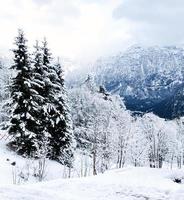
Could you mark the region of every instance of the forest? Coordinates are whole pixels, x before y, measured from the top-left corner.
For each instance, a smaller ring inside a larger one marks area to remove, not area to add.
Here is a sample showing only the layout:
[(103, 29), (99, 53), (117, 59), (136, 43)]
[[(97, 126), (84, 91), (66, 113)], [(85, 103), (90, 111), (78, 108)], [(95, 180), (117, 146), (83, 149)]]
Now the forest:
[(182, 117), (172, 120), (168, 120), (160, 118), (152, 113), (134, 114), (126, 108), (123, 98), (116, 94), (110, 94), (103, 85), (98, 85), (95, 81), (93, 75), (89, 75), (78, 85), (66, 85), (64, 72), (61, 59), (53, 57), (45, 38), (42, 42), (36, 41), (31, 54), (27, 45), (27, 40), (23, 31), (19, 30), (18, 35), (15, 39), (13, 54), (13, 61), (9, 62), (1, 62), (1, 125), (1, 130), (7, 130), (8, 135), (8, 148), (12, 150), (26, 158), (42, 159), (42, 165), (46, 159), (54, 160), (68, 168), (68, 177), (73, 176), (76, 167), (78, 171), (78, 176), (82, 176), (96, 175), (110, 169), (121, 168), (128, 166), (158, 168), (165, 166), (181, 168), (184, 164), (184, 122)]

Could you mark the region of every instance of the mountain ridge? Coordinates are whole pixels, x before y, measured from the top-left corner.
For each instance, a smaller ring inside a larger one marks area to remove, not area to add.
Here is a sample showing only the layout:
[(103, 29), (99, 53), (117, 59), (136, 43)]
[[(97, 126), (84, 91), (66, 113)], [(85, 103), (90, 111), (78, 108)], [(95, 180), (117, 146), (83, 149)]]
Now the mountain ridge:
[[(125, 51), (113, 56), (105, 58), (101, 58), (94, 63), (91, 68), (87, 73), (93, 74), (95, 82), (100, 85), (103, 85), (109, 92), (113, 93), (118, 94), (123, 98), (128, 109), (134, 112), (153, 112), (159, 116), (170, 119), (178, 116), (181, 112), (174, 110), (174, 106), (175, 102), (172, 98), (176, 99), (175, 94), (179, 91), (177, 90), (182, 90), (183, 85), (184, 69), (184, 46), (166, 46), (162, 47), (156, 46), (143, 47), (134, 45)], [(172, 102), (173, 105), (170, 105), (167, 111), (168, 112), (164, 111), (163, 105), (166, 100), (168, 105)], [(86, 76), (88, 74), (84, 73), (82, 74)], [(173, 112), (178, 113), (173, 115), (172, 111)], [(81, 80), (81, 77), (78, 79)], [(180, 97), (181, 100), (181, 94)]]

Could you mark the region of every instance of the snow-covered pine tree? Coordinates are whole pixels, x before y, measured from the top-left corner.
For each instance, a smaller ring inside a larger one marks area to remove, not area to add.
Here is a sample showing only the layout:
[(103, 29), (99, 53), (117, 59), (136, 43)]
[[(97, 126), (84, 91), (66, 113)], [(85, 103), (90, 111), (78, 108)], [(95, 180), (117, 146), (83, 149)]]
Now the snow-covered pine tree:
[[(37, 40), (36, 43), (34, 47), (33, 57), (32, 61), (33, 65), (32, 80), (32, 86), (36, 92), (37, 93), (33, 96), (36, 107), (37, 105), (37, 110), (33, 113), (34, 117), (35, 118), (37, 122), (37, 126), (34, 127), (34, 130), (36, 133), (35, 145), (38, 150), (38, 147), (42, 148), (43, 147), (39, 146), (43, 144), (45, 139), (49, 140), (48, 139), (48, 135), (49, 136), (48, 132), (45, 126), (46, 121), (48, 116), (44, 109), (45, 103), (46, 94), (45, 89), (45, 70), (43, 64), (43, 56), (41, 46), (40, 48), (39, 44)], [(36, 153), (35, 151), (35, 157), (36, 155), (37, 151)]]
[(56, 125), (55, 126), (55, 130), (52, 138), (54, 138), (53, 142), (51, 142), (52, 145), (54, 150), (53, 155), (55, 159), (59, 158), (59, 161), (64, 164), (68, 166), (72, 166), (72, 160), (73, 156), (72, 147), (73, 135), (72, 126), (72, 122), (69, 109), (67, 96), (65, 87), (64, 82), (64, 76), (62, 68), (60, 64), (59, 59), (54, 69), (56, 70), (57, 77), (56, 82), (56, 84), (60, 87), (55, 87), (56, 94), (55, 97), (55, 104), (57, 112), (55, 117), (55, 121)]
[(36, 137), (35, 129), (33, 128), (37, 126), (37, 122), (33, 116), (33, 112), (37, 110), (37, 104), (35, 104), (33, 96), (38, 93), (32, 88), (32, 68), (29, 55), (27, 48), (27, 41), (22, 30), (19, 30), (18, 35), (15, 40), (16, 49), (13, 50), (14, 56), (14, 64), (12, 67), (16, 72), (16, 76), (12, 79), (11, 92), (12, 105), (11, 106), (13, 110), (10, 120), (9, 134), (13, 135), (13, 141), (9, 142), (9, 146), (17, 151), (18, 153), (29, 156), (35, 151), (34, 141)]
[(72, 147), (72, 129), (69, 110), (67, 104), (67, 99), (66, 92), (64, 86), (63, 72), (62, 71), (59, 62), (54, 66), (51, 62), (51, 54), (47, 46), (47, 42), (48, 41), (44, 40), (43, 45), (43, 64), (46, 70), (48, 78), (46, 82), (46, 95), (47, 93), (46, 99), (47, 103), (46, 104), (46, 108), (48, 116), (46, 123), (47, 130), (50, 135), (50, 140), (51, 152), (50, 156), (51, 158), (60, 162), (70, 167), (72, 163), (72, 159), (73, 155), (71, 145)]

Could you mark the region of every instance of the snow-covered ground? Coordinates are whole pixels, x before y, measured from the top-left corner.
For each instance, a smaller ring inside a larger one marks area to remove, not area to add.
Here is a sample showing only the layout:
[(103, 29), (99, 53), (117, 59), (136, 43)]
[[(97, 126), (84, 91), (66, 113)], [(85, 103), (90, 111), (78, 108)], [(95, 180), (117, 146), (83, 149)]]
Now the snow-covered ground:
[[(0, 200), (77, 200), (125, 200), (184, 200), (184, 185), (173, 182), (173, 177), (184, 176), (184, 170), (155, 169), (146, 168), (125, 167), (127, 168), (116, 170), (110, 170), (103, 174), (82, 178), (63, 179), (63, 167), (57, 163), (52, 161), (48, 161), (48, 169), (46, 181), (38, 184), (34, 177), (30, 177), (29, 181), (25, 184), (17, 185), (13, 185), (13, 173), (15, 173), (15, 166), (11, 165), (12, 162), (16, 161), (17, 170), (21, 170), (27, 161), (21, 157), (10, 151), (8, 151), (5, 145), (5, 141), (1, 140), (0, 143)], [(23, 172), (27, 172), (24, 168)], [(21, 183), (24, 183), (21, 178)]]
[(104, 174), (93, 177), (82, 178), (64, 179), (59, 179), (42, 183), (33, 184), (21, 186), (5, 185), (0, 185), (0, 199), (3, 200), (51, 200), (49, 199), (58, 200), (115, 200), (166, 200), (170, 199), (175, 200), (184, 200), (184, 188), (182, 184), (181, 185), (173, 182), (170, 177), (172, 172), (165, 170), (142, 168), (127, 168), (119, 170), (113, 170), (108, 172)]
[[(0, 185), (3, 184), (13, 184), (16, 180), (16, 184), (23, 184), (27, 182), (27, 179), (29, 183), (33, 183), (37, 182), (37, 178), (33, 176), (34, 172), (38, 169), (38, 162), (33, 160), (29, 160), (17, 155), (15, 152), (9, 150), (6, 145), (7, 141), (7, 140), (3, 139), (1, 140), (0, 141)], [(47, 161), (46, 164), (46, 173), (45, 180), (53, 180), (57, 178), (62, 178), (66, 175), (65, 174), (63, 166), (58, 163), (54, 161)], [(1, 130), (0, 137), (1, 138), (4, 133), (3, 134)]]

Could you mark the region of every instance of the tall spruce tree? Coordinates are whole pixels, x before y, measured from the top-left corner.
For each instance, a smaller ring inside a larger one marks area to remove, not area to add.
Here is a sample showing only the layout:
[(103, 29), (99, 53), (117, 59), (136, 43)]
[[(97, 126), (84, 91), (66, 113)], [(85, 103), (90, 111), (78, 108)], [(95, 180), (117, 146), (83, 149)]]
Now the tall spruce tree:
[(36, 43), (34, 47), (33, 58), (32, 63), (33, 63), (32, 82), (32, 86), (36, 93), (34, 96), (34, 101), (36, 106), (37, 104), (37, 109), (35, 113), (34, 111), (34, 116), (37, 122), (37, 125), (34, 129), (36, 133), (36, 137), (35, 141), (37, 148), (39, 147), (41, 148), (40, 144), (41, 145), (43, 144), (44, 140), (48, 140), (48, 134), (45, 124), (47, 118), (47, 114), (44, 109), (46, 99), (45, 98), (46, 94), (45, 93), (45, 70), (43, 64), (43, 56), (41, 46), (40, 48), (39, 44), (37, 40)]
[(16, 76), (12, 80), (11, 92), (12, 104), (11, 106), (13, 110), (10, 122), (9, 133), (13, 135), (13, 141), (11, 141), (9, 145), (13, 148), (19, 153), (25, 155), (31, 155), (34, 150), (35, 152), (35, 147), (34, 143), (36, 136), (34, 129), (37, 125), (37, 121), (35, 119), (33, 114), (37, 110), (37, 106), (34, 102), (33, 96), (37, 93), (32, 87), (32, 69), (26, 43), (27, 41), (22, 30), (19, 30), (18, 35), (15, 40), (16, 49), (13, 50), (14, 56), (14, 64), (12, 67), (16, 72)]
[(11, 67), (16, 70), (17, 74), (12, 80), (11, 93), (12, 105), (13, 109), (10, 124), (9, 133), (13, 135), (13, 141), (11, 141), (9, 145), (19, 153), (28, 156), (36, 156), (36, 153), (44, 142), (46, 139), (49, 151), (47, 156), (68, 166), (71, 166), (72, 156), (73, 156), (71, 147), (72, 139), (71, 123), (64, 84), (63, 74), (59, 62), (55, 65), (52, 64), (52, 59), (50, 51), (47, 46), (47, 41), (44, 40), (42, 49), (36, 41), (32, 62), (30, 61), (30, 57), (28, 53), (26, 42), (23, 31), (19, 29), (19, 33), (15, 40), (16, 49), (13, 50), (14, 54), (14, 65)]
[(56, 107), (56, 111), (54, 119), (55, 123), (55, 127), (52, 138), (53, 138), (53, 141), (51, 141), (51, 144), (53, 148), (53, 154), (54, 158), (58, 160), (62, 163), (68, 166), (71, 166), (72, 162), (73, 153), (72, 150), (72, 143), (73, 137), (72, 126), (69, 108), (68, 104), (66, 91), (64, 83), (64, 74), (61, 66), (59, 60), (58, 61), (55, 66), (56, 75), (55, 84), (54, 82), (55, 87), (53, 89), (55, 90), (54, 103)]
[(51, 152), (50, 156), (51, 158), (60, 162), (71, 167), (73, 154), (72, 153), (72, 129), (70, 116), (69, 111), (67, 104), (67, 100), (66, 93), (64, 86), (63, 72), (62, 71), (59, 62), (54, 66), (51, 62), (51, 54), (47, 46), (47, 42), (48, 41), (44, 40), (43, 45), (43, 64), (47, 73), (46, 90), (47, 111), (48, 115), (48, 121), (46, 121), (46, 125), (48, 132), (50, 135), (50, 140)]

